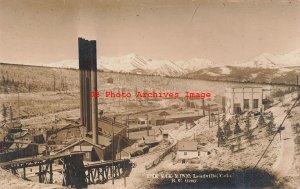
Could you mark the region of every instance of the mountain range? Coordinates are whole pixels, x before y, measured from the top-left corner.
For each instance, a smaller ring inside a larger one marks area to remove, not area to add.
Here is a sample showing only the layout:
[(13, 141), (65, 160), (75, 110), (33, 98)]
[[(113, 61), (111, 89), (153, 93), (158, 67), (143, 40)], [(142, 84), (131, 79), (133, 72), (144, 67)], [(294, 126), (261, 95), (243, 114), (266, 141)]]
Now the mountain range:
[[(194, 58), (190, 60), (186, 61), (159, 60), (147, 59), (136, 54), (132, 53), (127, 55), (119, 57), (101, 57), (97, 59), (98, 65), (99, 70), (119, 72), (129, 73), (144, 74), (150, 74), (166, 76), (179, 76), (198, 70), (209, 67), (216, 66), (212, 61), (204, 59)], [(55, 67), (70, 68), (78, 68), (79, 62), (78, 64), (78, 59), (69, 59), (58, 62), (51, 63), (43, 66)]]
[[(96, 60), (98, 61), (98, 70), (140, 74), (149, 74), (167, 76), (181, 76), (190, 78), (212, 80), (243, 81), (268, 83), (273, 82), (280, 82), (280, 80), (284, 79), (289, 82), (294, 82), (295, 75), (297, 75), (300, 71), (300, 49), (281, 55), (276, 55), (268, 53), (264, 53), (256, 57), (249, 61), (237, 64), (229, 65), (216, 64), (215, 62), (205, 59), (195, 58), (185, 61), (181, 60), (177, 61), (171, 60), (154, 60), (145, 58), (133, 53), (119, 57), (100, 57)], [(51, 67), (78, 68), (78, 59), (70, 59), (45, 65)]]

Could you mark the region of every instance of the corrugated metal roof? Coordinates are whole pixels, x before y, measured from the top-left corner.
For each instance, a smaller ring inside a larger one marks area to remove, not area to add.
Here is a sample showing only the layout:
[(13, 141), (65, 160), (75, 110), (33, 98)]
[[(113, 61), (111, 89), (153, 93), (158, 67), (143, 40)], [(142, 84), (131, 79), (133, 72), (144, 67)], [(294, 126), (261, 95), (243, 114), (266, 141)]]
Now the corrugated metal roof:
[(73, 152), (81, 152), (79, 151), (87, 152), (91, 152), (93, 150), (93, 146), (75, 146), (73, 150)]
[(197, 151), (197, 145), (198, 143), (194, 141), (179, 141), (178, 144), (178, 151)]

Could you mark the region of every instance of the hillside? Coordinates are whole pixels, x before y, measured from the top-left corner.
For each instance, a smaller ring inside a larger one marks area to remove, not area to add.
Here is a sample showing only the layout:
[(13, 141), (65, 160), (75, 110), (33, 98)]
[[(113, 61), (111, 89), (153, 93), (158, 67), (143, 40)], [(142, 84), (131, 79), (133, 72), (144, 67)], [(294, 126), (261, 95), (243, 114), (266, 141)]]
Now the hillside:
[(215, 67), (202, 69), (198, 71), (191, 73), (185, 75), (185, 77), (192, 79), (212, 80), (225, 81), (245, 82), (260, 83), (288, 84), (295, 85), (296, 83), (296, 76), (300, 74), (300, 67), (280, 69), (281, 68), (272, 68), (250, 67), (243, 67), (225, 66), (223, 67)]
[(289, 84), (296, 85), (296, 77), (300, 72), (300, 50), (297, 50), (281, 55), (275, 55), (267, 53), (264, 53), (256, 57), (249, 61), (243, 63), (230, 66), (217, 66), (205, 68), (187, 74), (184, 76), (188, 78), (210, 80), (233, 81), (243, 82), (266, 83)]
[[(185, 77), (192, 79), (201, 79), (205, 80), (224, 81), (244, 82), (259, 83), (266, 83), (281, 84), (285, 84), (296, 85), (296, 78), (300, 73), (300, 67), (294, 68), (278, 69), (280, 68), (264, 68), (248, 67), (246, 68), (242, 67), (226, 66), (224, 67), (219, 67), (207, 68), (191, 73), (185, 75)], [(223, 71), (226, 70), (226, 72)]]

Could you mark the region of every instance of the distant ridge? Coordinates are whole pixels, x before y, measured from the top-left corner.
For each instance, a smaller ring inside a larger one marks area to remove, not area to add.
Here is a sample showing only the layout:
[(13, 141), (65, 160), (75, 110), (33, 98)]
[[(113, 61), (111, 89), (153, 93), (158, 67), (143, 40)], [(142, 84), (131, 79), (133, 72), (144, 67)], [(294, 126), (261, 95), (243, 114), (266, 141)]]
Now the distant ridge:
[[(105, 71), (109, 71), (129, 73), (146, 74), (150, 74), (166, 76), (178, 76), (183, 75), (196, 70), (209, 67), (213, 65), (213, 62), (209, 60), (195, 58), (188, 61), (183, 61), (161, 60), (157, 60), (147, 59), (133, 53), (127, 55), (119, 57), (102, 57), (98, 58), (98, 68)], [(44, 66), (53, 67), (74, 68), (78, 68), (78, 59), (69, 59), (65, 60), (48, 64)]]

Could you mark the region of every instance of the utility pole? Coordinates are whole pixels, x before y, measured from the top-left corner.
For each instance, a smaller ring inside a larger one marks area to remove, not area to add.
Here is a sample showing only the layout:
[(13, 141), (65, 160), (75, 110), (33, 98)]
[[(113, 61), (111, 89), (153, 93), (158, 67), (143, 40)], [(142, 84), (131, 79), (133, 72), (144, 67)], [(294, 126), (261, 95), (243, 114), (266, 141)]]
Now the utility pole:
[(120, 135), (119, 135), (118, 139), (117, 150), (117, 154), (118, 152), (120, 156), (119, 159), (121, 159), (121, 155), (120, 146), (119, 147), (120, 143)]
[(111, 169), (112, 183), (114, 186), (114, 131), (112, 134), (112, 165)]
[(19, 87), (18, 90), (18, 116), (20, 121), (20, 107), (19, 100), (20, 102), (19, 93)]
[[(120, 101), (120, 99), (122, 98), (118, 98), (119, 107), (121, 102)], [(120, 93), (120, 89), (118, 85), (118, 93)]]
[(218, 109), (218, 127), (220, 127), (220, 118), (219, 113), (220, 115), (219, 111), (219, 107)]
[(9, 106), (10, 110), (10, 120), (12, 124), (13, 114), (11, 105)]
[(130, 136), (129, 135), (129, 113), (127, 116), (127, 122), (126, 120), (127, 126), (128, 140)]
[(115, 122), (116, 118), (116, 117), (112, 118), (115, 120), (113, 120), (112, 129), (112, 165), (111, 169), (112, 183), (114, 186), (114, 127), (113, 129), (114, 125)]
[(209, 119), (209, 129), (211, 126), (210, 127), (211, 123), (210, 125), (211, 120), (211, 116), (210, 105), (208, 105)]
[(146, 122), (147, 120), (147, 136), (149, 136), (149, 126), (148, 122), (149, 124), (148, 118), (148, 114), (146, 114), (147, 118)]
[(53, 76), (54, 77), (53, 80), (53, 86), (54, 84), (53, 88), (54, 92), (56, 91), (56, 83), (55, 72)]
[(205, 116), (205, 110), (204, 106), (205, 102), (204, 104), (204, 97), (202, 100), (202, 106), (203, 112), (203, 116)]

